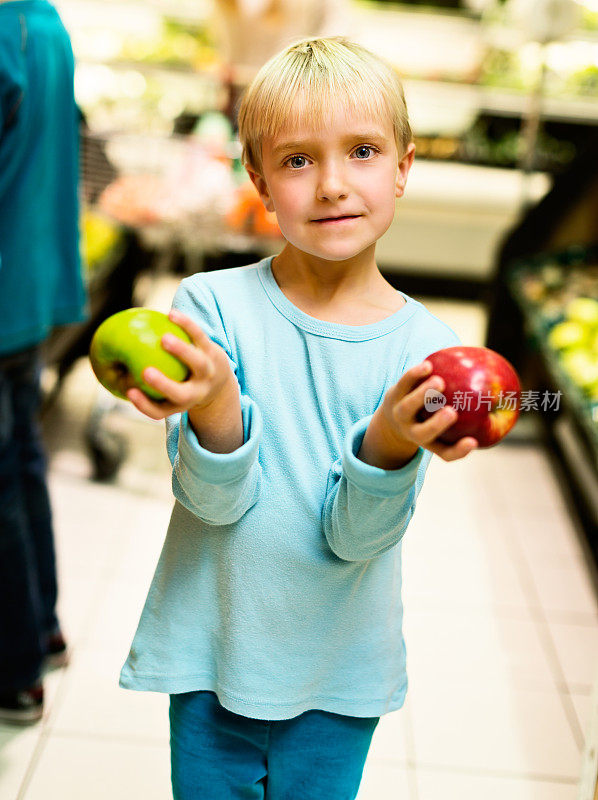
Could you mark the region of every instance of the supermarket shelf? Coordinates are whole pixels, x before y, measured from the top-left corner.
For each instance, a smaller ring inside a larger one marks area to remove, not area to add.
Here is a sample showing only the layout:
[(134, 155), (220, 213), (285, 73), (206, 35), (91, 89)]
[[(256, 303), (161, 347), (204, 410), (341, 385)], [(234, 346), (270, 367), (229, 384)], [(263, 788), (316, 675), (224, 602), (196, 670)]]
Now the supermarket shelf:
[[(541, 359), (552, 384), (562, 392), (563, 403), (575, 419), (579, 429), (583, 436), (588, 455), (598, 480), (598, 403), (592, 403), (570, 377), (561, 365), (558, 355), (547, 343), (548, 333), (554, 321), (548, 322), (539, 312), (537, 307), (527, 299), (521, 289), (521, 277), (525, 276), (526, 266), (513, 267), (507, 279), (511, 293), (522, 313), (525, 332), (531, 338), (535, 351)], [(555, 259), (560, 263), (566, 263), (567, 251), (563, 251), (560, 258)], [(543, 262), (537, 259), (538, 266)]]
[[(541, 111), (543, 119), (553, 121), (581, 124), (594, 125), (598, 122), (598, 98), (567, 98), (545, 97), (542, 101)], [(527, 95), (480, 86), (475, 88), (479, 91), (479, 111), (512, 116), (522, 116), (527, 114), (529, 99)]]
[[(538, 329), (536, 335), (540, 353), (553, 382), (563, 393), (563, 402), (568, 406), (570, 411), (578, 422), (588, 445), (587, 452), (595, 471), (596, 479), (598, 475), (598, 406), (593, 407), (585, 401), (580, 391), (559, 366), (554, 354), (545, 343), (545, 338)], [(530, 322), (529, 315), (525, 320)], [(533, 329), (533, 324), (529, 326)]]
[[(527, 116), (530, 99), (526, 94), (476, 84), (408, 78), (403, 80), (407, 102), (416, 132), (423, 134), (435, 122), (428, 122), (428, 116), (442, 126), (446, 116), (446, 109), (450, 109), (452, 126), (448, 123), (448, 131), (443, 127), (429, 132), (454, 135), (465, 132), (475, 114), (484, 113), (517, 117)], [(592, 125), (598, 123), (598, 98), (569, 98), (545, 97), (542, 101), (542, 116), (545, 120)], [(436, 109), (445, 109), (444, 113), (432, 116), (430, 111), (419, 126), (417, 118), (419, 105), (425, 101)]]
[(564, 471), (563, 489), (572, 501), (586, 538), (587, 543), (593, 554), (598, 567), (598, 479), (586, 452), (576, 426), (576, 420), (569, 415), (563, 413), (549, 428), (547, 432), (549, 442), (558, 457)]
[(388, 271), (408, 269), (423, 273), (486, 281), (491, 277), (498, 247), (503, 238), (518, 220), (526, 202), (540, 200), (551, 187), (551, 179), (544, 172), (526, 176), (519, 170), (487, 167), (448, 162), (420, 161), (416, 159), (408, 180), (406, 195), (397, 202), (397, 212), (390, 227), (377, 243), (376, 256), (382, 268)]
[[(598, 472), (596, 464), (596, 456), (589, 441), (586, 428), (571, 402), (571, 395), (566, 391), (558, 411), (542, 412), (539, 416), (543, 428), (548, 453), (553, 460), (553, 465), (557, 473), (562, 494), (579, 526), (588, 549), (598, 568)], [(561, 383), (556, 383), (554, 373), (550, 371), (542, 354), (527, 347), (525, 351), (525, 374), (532, 375), (532, 387), (541, 391), (553, 392), (564, 389)]]
[[(523, 288), (525, 279), (545, 264), (556, 263), (564, 267), (581, 266), (592, 262), (593, 251), (574, 247), (551, 256), (540, 254), (531, 259), (515, 264), (509, 269), (506, 280), (510, 295), (522, 315), (521, 348), (525, 355), (525, 371), (533, 370), (533, 378), (529, 383), (535, 390), (561, 393), (557, 407), (544, 411), (541, 415), (550, 449), (557, 457), (563, 472), (563, 491), (575, 509), (589, 545), (598, 564), (598, 404), (585, 395), (563, 368), (557, 354), (547, 343), (547, 333), (559, 318), (557, 305), (549, 306), (550, 298), (542, 300), (542, 306), (527, 297)], [(541, 312), (542, 308), (550, 308), (549, 313)]]

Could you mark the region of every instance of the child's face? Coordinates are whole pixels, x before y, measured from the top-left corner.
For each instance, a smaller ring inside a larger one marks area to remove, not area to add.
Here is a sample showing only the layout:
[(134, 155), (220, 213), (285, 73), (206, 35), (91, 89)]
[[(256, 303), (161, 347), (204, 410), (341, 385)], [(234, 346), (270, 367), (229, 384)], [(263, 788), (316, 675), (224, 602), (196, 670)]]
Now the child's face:
[(395, 198), (402, 196), (414, 153), (414, 146), (410, 145), (406, 154), (399, 160), (391, 120), (372, 120), (368, 114), (361, 117), (349, 116), (340, 105), (331, 110), (326, 125), (319, 131), (305, 122), (296, 127), (288, 126), (274, 137), (264, 140), (262, 148), (262, 175), (248, 171), (267, 209), (276, 212), (279, 225), (286, 240), (300, 250), (323, 259), (337, 261), (352, 258), (374, 244), (390, 226), (395, 212)]

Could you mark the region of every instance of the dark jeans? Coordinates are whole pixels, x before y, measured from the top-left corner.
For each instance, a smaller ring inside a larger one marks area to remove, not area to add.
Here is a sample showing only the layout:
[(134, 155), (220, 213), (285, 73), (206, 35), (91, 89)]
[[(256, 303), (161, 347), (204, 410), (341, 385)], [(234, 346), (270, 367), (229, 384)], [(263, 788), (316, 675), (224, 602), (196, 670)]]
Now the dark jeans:
[(40, 676), (46, 638), (59, 627), (55, 613), (57, 589), (54, 545), (50, 505), (46, 481), (46, 461), (37, 417), (41, 398), (39, 385), (40, 369), (38, 348), (33, 348), (7, 356), (0, 356), (0, 689), (23, 688), (35, 682)]
[(367, 754), (379, 718), (358, 718), (317, 710), (308, 711), (292, 719), (269, 721), (242, 717), (223, 708), (214, 693), (207, 691), (170, 695), (171, 774), (174, 800), (354, 800), (358, 791)]

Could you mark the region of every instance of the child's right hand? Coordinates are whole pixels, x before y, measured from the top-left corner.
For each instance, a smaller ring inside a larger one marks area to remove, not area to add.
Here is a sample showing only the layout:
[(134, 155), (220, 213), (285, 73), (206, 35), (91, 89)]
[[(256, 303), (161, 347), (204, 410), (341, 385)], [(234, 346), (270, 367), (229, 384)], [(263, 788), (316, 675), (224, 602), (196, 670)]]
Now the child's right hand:
[(436, 411), (425, 421), (419, 420), (419, 413), (424, 407), (426, 392), (431, 389), (441, 392), (446, 388), (443, 379), (439, 376), (431, 374), (433, 365), (428, 361), (424, 361), (403, 374), (398, 382), (386, 393), (382, 406), (386, 423), (400, 442), (409, 443), (415, 447), (420, 446), (436, 454), (445, 461), (457, 460), (466, 456), (479, 446), (477, 440), (470, 436), (461, 437), (455, 444), (445, 444), (439, 441), (439, 437), (454, 423), (458, 415), (457, 411), (449, 405)]
[(155, 420), (159, 420), (176, 413), (181, 413), (196, 408), (205, 408), (221, 395), (235, 377), (230, 367), (225, 351), (210, 339), (195, 322), (177, 310), (172, 309), (169, 314), (170, 320), (185, 330), (191, 339), (190, 344), (169, 333), (162, 337), (162, 347), (188, 366), (190, 373), (187, 379), (181, 382), (172, 380), (155, 368), (149, 366), (143, 373), (143, 379), (152, 387), (161, 393), (167, 399), (157, 402), (152, 400), (138, 388), (132, 388), (127, 391), (127, 397), (140, 412)]

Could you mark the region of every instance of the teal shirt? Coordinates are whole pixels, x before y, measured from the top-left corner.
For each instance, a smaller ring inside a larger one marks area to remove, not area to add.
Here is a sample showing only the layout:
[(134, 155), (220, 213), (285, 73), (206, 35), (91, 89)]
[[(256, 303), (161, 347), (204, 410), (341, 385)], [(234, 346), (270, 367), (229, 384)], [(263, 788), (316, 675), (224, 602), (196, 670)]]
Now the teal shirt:
[(277, 286), (268, 258), (250, 266), (194, 275), (182, 281), (173, 304), (198, 322), (226, 352), (240, 385), (245, 443), (231, 454), (216, 454), (201, 448), (185, 414), (167, 418), (167, 441), (175, 503), (166, 539), (120, 682), (124, 688), (173, 693), (214, 690), (223, 706), (240, 715), (263, 719), (286, 719), (313, 708), (354, 716), (377, 716), (402, 706), (407, 685), (401, 592), (401, 541), (411, 519), (432, 453), (422, 449), (402, 469), (386, 471), (356, 458), (369, 421), (388, 390), (405, 372), (435, 350), (460, 343), (454, 332), (417, 301), (405, 294), (406, 305), (377, 324), (352, 326), (317, 320), (294, 306)]
[(78, 117), (73, 88), (74, 61), (69, 37), (54, 7), (44, 0), (21, 0), (0, 4), (0, 354), (15, 352), (43, 341), (54, 325), (81, 320), (85, 315), (85, 291), (81, 273), (78, 220)]

